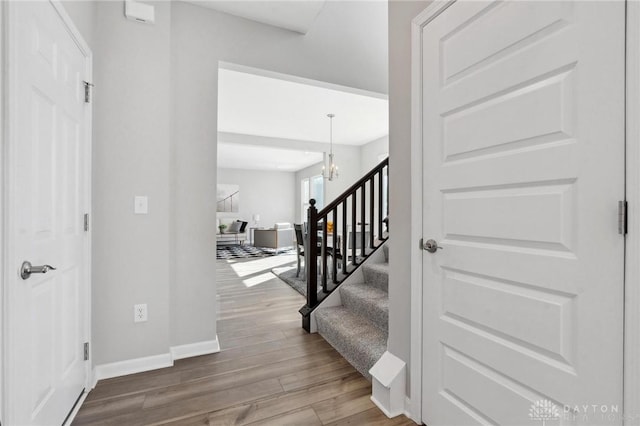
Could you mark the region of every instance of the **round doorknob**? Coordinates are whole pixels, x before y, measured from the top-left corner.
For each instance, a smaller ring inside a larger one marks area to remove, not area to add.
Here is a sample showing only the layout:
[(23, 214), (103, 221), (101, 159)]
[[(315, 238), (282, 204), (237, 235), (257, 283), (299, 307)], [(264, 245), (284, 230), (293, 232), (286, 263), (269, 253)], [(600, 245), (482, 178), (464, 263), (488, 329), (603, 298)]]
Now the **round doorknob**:
[(423, 250), (427, 251), (430, 253), (435, 253), (438, 249), (442, 249), (435, 240), (431, 239), (430, 239), (423, 243)]

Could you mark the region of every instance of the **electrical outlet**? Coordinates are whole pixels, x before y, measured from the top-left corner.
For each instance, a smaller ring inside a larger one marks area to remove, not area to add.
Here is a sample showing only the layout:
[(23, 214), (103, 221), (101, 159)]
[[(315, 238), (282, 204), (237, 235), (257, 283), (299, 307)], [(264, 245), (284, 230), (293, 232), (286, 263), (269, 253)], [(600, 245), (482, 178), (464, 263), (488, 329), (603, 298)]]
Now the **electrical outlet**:
[(148, 320), (147, 305), (148, 304), (137, 304), (135, 305), (134, 306), (134, 322), (144, 322)]

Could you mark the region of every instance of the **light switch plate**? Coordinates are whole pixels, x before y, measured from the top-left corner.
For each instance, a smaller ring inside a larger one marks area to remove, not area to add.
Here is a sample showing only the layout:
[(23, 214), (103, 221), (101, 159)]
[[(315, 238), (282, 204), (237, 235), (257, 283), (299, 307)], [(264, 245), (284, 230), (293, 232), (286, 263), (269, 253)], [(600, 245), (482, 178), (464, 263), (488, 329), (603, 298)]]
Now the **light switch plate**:
[(148, 214), (148, 197), (146, 196), (135, 196), (134, 201), (134, 213), (137, 214)]

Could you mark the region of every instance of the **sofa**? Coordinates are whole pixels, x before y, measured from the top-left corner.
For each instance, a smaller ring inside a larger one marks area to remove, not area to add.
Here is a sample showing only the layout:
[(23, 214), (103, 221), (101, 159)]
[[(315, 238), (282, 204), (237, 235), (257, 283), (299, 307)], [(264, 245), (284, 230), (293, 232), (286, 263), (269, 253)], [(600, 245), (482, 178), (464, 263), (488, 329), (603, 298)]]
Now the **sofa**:
[(291, 223), (276, 223), (273, 228), (267, 229), (255, 229), (253, 237), (253, 245), (257, 247), (274, 249), (277, 252), (283, 249), (294, 247), (294, 229)]
[[(237, 218), (217, 218), (216, 237), (216, 244), (236, 244), (243, 245), (247, 238), (247, 222)], [(220, 227), (223, 224), (227, 226), (222, 233)]]

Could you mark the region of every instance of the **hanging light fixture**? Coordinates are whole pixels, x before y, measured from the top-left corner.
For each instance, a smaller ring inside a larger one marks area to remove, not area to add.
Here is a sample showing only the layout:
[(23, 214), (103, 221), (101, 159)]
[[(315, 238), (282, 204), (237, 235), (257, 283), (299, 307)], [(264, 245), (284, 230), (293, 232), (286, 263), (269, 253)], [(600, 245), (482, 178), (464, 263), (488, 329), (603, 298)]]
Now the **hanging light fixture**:
[(325, 165), (323, 165), (322, 170), (322, 177), (327, 180), (331, 181), (338, 178), (338, 166), (334, 163), (333, 148), (333, 128), (332, 123), (335, 116), (334, 114), (327, 114), (330, 120), (330, 143), (329, 164), (329, 168), (327, 172)]

